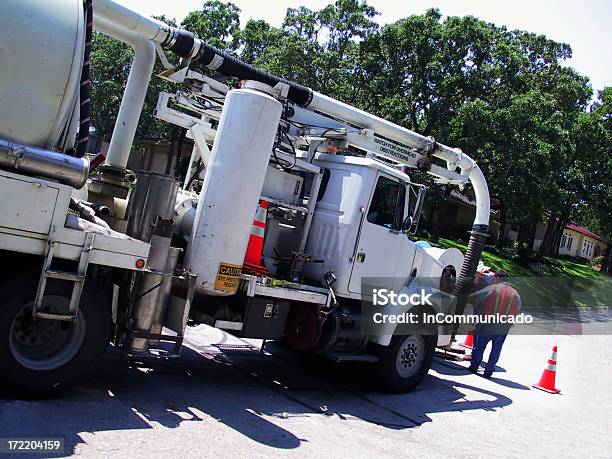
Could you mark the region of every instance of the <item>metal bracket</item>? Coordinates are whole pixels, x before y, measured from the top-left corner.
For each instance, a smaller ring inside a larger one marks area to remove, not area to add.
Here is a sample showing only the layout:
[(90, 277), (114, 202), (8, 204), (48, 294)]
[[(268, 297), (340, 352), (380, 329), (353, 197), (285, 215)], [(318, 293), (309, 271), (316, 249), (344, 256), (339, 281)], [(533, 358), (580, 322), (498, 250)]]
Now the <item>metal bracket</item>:
[(170, 63), (165, 52), (159, 43), (155, 42), (154, 41), (154, 45), (157, 53), (164, 68), (169, 70), (172, 72), (163, 72), (164, 74), (163, 78), (170, 79), (168, 80), (181, 82), (184, 80), (175, 79), (171, 77), (178, 72), (174, 72), (178, 67)]
[(275, 98), (278, 99), (287, 99), (290, 87), (289, 85), (285, 83), (279, 82), (274, 86), (272, 90)]

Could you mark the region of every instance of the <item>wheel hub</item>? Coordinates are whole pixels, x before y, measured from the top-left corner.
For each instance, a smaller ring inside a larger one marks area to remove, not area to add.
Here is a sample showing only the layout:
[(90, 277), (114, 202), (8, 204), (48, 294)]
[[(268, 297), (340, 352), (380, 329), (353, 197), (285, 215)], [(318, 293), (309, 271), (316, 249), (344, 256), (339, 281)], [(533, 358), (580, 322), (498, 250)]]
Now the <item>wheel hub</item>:
[[(34, 320), (32, 316), (32, 307), (26, 307), (19, 312), (15, 319), (12, 329), (12, 333), (16, 342), (25, 346), (36, 346), (46, 344), (53, 336), (56, 333), (59, 326), (58, 321), (44, 320)], [(41, 308), (41, 312), (52, 314), (54, 310), (47, 306)]]
[(412, 367), (416, 363), (418, 354), (418, 349), (415, 343), (410, 343), (402, 350), (401, 361), (401, 365), (405, 368)]
[(418, 372), (423, 362), (425, 354), (425, 340), (420, 336), (414, 335), (405, 337), (404, 341), (398, 351), (396, 359), (396, 368), (398, 373), (404, 378), (409, 378)]

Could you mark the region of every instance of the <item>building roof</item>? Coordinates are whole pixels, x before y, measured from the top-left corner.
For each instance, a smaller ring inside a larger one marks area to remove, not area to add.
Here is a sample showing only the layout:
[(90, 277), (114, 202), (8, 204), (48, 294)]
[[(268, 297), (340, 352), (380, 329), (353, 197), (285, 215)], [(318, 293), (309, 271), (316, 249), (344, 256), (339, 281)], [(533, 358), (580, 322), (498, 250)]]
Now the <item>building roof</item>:
[(600, 236), (594, 233), (585, 227), (572, 223), (568, 223), (566, 226), (566, 229), (572, 230), (582, 234), (586, 236), (604, 243), (607, 244), (606, 240)]

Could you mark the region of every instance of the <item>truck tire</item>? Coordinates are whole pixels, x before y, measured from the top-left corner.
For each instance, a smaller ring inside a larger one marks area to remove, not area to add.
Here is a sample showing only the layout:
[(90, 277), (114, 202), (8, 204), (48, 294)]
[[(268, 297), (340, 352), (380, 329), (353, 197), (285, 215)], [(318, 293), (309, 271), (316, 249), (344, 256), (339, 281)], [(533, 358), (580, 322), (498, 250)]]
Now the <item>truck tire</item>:
[(437, 336), (433, 335), (410, 335), (406, 336), (393, 336), (389, 345), (380, 349), (378, 367), (378, 382), (382, 389), (390, 393), (400, 393), (412, 391), (423, 379), (428, 372), (430, 368), (434, 355)]
[[(33, 321), (31, 315), (39, 274), (34, 272), (26, 275), (21, 273), (1, 282), (0, 291), (4, 299), (0, 307), (0, 376), (3, 388), (9, 396), (32, 398), (48, 397), (81, 381), (89, 375), (97, 359), (109, 340), (111, 323), (110, 306), (105, 304), (102, 297), (94, 286), (86, 283), (82, 293), (77, 319), (73, 322), (46, 320)], [(49, 281), (43, 303), (42, 311), (52, 313), (67, 313), (72, 289)]]

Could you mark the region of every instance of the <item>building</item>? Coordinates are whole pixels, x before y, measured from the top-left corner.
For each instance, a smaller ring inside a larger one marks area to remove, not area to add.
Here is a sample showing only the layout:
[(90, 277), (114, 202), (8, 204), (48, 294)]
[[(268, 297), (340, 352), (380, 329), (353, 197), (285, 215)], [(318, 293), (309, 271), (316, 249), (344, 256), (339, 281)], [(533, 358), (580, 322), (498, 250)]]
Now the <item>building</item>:
[[(440, 237), (452, 239), (465, 239), (469, 237), (469, 232), (471, 231), (476, 213), (475, 208), (475, 200), (472, 196), (468, 196), (456, 190), (452, 190), (449, 194), (446, 209), (438, 211), (437, 222)], [(492, 209), (491, 216), (489, 222), (489, 232), (492, 236), (497, 234), (499, 230), (499, 225), (496, 220), (497, 216), (497, 212)], [(430, 226), (434, 223), (430, 221)]]
[(596, 257), (604, 254), (607, 247), (607, 243), (603, 238), (584, 227), (571, 223), (565, 227), (561, 240), (559, 250), (559, 255), (565, 255), (584, 258), (591, 260)]
[[(181, 151), (179, 155), (177, 151), (177, 146), (165, 141), (159, 141), (155, 139), (144, 139), (135, 139), (132, 148), (127, 167), (131, 170), (137, 172), (143, 170), (164, 173), (169, 164), (170, 168), (170, 174), (174, 174), (175, 169), (177, 166), (177, 160), (181, 161), (180, 166), (186, 167), (190, 159), (194, 143), (191, 139), (185, 138), (181, 144)], [(88, 147), (88, 151), (106, 155), (109, 147), (109, 142), (98, 139), (95, 134), (91, 134)]]
[[(564, 255), (574, 257), (580, 257), (590, 261), (595, 257), (604, 254), (608, 244), (605, 239), (586, 228), (573, 223), (568, 223), (565, 228), (559, 244), (559, 255)], [(533, 250), (538, 251), (541, 245), (546, 229), (546, 223), (539, 223), (536, 228)], [(517, 242), (519, 229), (517, 224), (507, 225), (507, 237), (510, 242)]]

